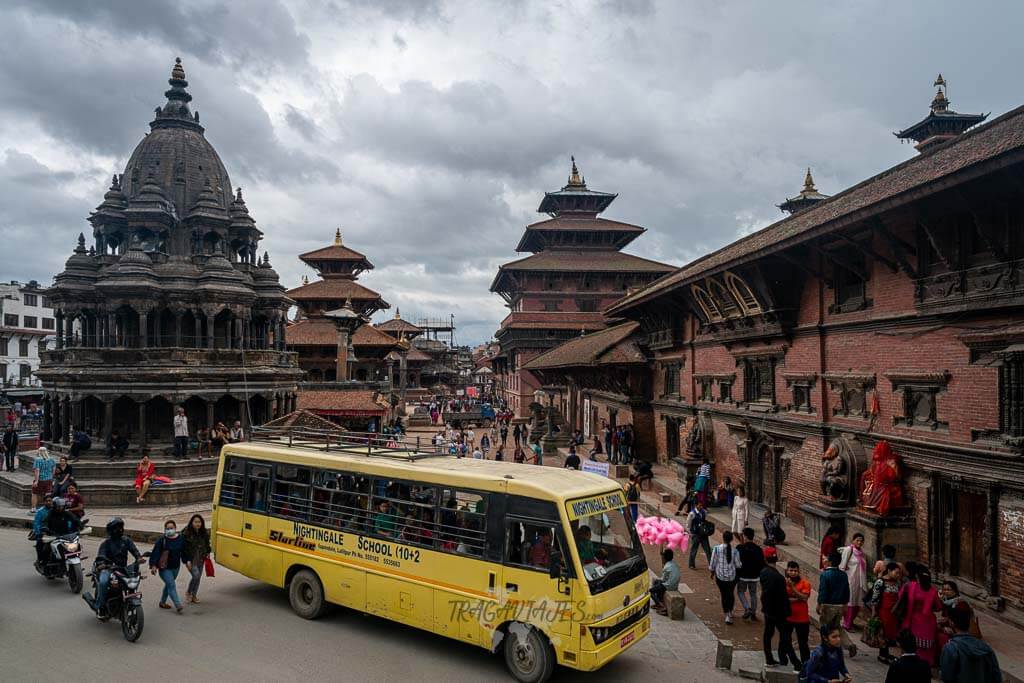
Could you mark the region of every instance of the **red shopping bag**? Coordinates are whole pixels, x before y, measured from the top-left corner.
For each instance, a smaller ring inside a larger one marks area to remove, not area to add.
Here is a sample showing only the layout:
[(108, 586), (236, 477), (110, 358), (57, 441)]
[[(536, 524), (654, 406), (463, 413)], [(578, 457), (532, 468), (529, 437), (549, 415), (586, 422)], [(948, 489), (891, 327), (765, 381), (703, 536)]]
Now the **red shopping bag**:
[(205, 573), (207, 577), (214, 577), (215, 575), (214, 565), (212, 559), (209, 557), (207, 557), (204, 562)]

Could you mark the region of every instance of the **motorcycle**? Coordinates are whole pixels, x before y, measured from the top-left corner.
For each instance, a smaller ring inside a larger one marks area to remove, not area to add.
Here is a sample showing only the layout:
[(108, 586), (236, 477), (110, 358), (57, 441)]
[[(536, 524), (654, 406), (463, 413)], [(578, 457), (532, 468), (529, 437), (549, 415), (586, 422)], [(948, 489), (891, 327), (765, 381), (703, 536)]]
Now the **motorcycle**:
[[(83, 558), (80, 534), (76, 533), (57, 536), (43, 535), (43, 541), (48, 547), (45, 563), (36, 562), (34, 566), (39, 574), (50, 580), (67, 578), (71, 591), (76, 594), (81, 592), (84, 582), (84, 574), (81, 562)], [(90, 529), (86, 527), (81, 533), (89, 533)]]
[[(93, 587), (92, 593), (83, 594), (83, 598), (94, 612), (94, 598), (98, 585), (99, 572), (104, 569), (111, 569), (111, 576), (106, 598), (105, 614), (102, 618), (103, 622), (113, 618), (121, 622), (123, 636), (129, 642), (136, 642), (141, 635), (144, 625), (144, 614), (140, 589), (140, 581), (147, 577), (139, 573), (139, 560), (122, 567), (114, 566), (103, 558), (99, 558), (90, 575)], [(151, 553), (145, 552), (141, 558), (148, 558)]]

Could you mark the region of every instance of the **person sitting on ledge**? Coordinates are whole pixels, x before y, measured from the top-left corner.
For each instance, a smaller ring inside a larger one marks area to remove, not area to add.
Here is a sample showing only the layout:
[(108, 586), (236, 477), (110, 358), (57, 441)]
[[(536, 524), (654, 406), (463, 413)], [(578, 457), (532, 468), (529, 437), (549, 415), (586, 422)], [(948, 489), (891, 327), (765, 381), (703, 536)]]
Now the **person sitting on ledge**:
[(130, 445), (127, 438), (119, 433), (119, 431), (115, 430), (111, 434), (109, 442), (107, 455), (108, 461), (116, 460), (123, 460)]

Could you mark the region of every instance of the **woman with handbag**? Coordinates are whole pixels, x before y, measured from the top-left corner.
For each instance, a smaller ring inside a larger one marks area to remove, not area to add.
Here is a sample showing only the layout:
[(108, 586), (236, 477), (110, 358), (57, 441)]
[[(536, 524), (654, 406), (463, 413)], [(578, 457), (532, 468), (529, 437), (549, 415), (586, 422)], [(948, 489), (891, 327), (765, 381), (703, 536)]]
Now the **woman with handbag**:
[(186, 601), (196, 604), (200, 602), (197, 595), (204, 570), (212, 577), (212, 568), (210, 536), (203, 517), (198, 514), (193, 514), (184, 533), (185, 551), (184, 555), (186, 566), (191, 576), (186, 593)]
[(164, 583), (164, 588), (158, 606), (162, 609), (171, 609), (167, 602), (169, 597), (173, 603), (176, 612), (180, 614), (183, 608), (176, 589), (176, 579), (178, 575), (185, 551), (185, 540), (178, 532), (176, 524), (173, 520), (166, 520), (164, 527), (164, 535), (159, 538), (155, 544), (149, 559), (150, 570), (153, 575), (158, 574)]
[(863, 605), (865, 595), (868, 589), (867, 580), (867, 564), (865, 555), (862, 550), (865, 540), (863, 534), (857, 532), (853, 537), (850, 545), (841, 550), (841, 558), (840, 569), (847, 574), (850, 590), (850, 597), (843, 622), (843, 628), (848, 632), (853, 630), (854, 621)]

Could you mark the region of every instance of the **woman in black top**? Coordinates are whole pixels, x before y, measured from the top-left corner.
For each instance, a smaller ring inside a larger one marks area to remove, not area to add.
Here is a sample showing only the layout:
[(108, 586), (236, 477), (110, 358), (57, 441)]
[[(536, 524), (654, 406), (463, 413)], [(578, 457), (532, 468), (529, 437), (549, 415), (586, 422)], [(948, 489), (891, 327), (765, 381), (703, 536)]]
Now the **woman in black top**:
[(204, 518), (198, 514), (194, 514), (184, 532), (185, 550), (183, 557), (191, 577), (186, 593), (186, 601), (197, 604), (200, 602), (197, 594), (207, 559), (211, 552), (210, 536), (209, 531), (206, 527)]

